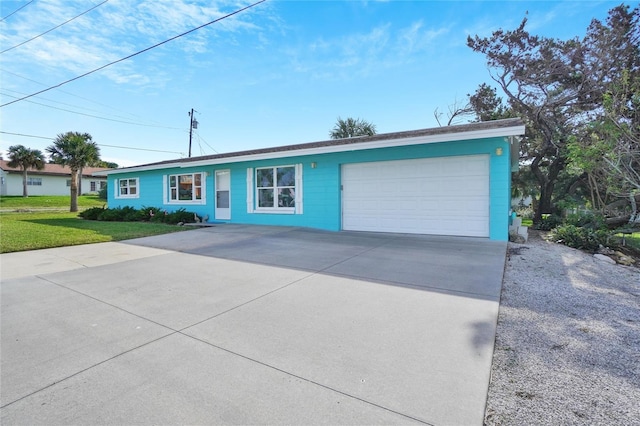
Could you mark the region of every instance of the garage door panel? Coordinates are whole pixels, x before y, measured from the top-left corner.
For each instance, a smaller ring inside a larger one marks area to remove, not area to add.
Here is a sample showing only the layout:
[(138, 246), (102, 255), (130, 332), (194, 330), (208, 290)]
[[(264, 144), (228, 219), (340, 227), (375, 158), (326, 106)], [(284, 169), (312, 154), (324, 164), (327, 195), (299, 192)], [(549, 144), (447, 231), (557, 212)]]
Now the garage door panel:
[(451, 157), (350, 164), (344, 165), (342, 170), (343, 192), (343, 229), (348, 230), (478, 236), (487, 237), (489, 232), (489, 157), (485, 155)]

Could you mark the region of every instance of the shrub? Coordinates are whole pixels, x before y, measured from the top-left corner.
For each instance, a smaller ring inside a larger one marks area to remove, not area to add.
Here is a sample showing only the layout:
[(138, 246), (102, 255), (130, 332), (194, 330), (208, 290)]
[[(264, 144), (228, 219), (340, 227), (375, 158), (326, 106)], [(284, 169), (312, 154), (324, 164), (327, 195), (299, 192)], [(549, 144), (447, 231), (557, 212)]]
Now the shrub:
[(84, 219), (89, 220), (98, 220), (100, 215), (105, 211), (105, 207), (93, 207), (80, 212), (78, 216)]
[(566, 217), (564, 224), (569, 225), (573, 225), (577, 227), (586, 227), (592, 229), (606, 229), (605, 221), (603, 216), (590, 213), (578, 213), (576, 214), (571, 214)]
[(107, 200), (107, 185), (104, 185), (98, 192), (98, 198), (100, 199)]
[(147, 221), (171, 224), (184, 223), (190, 223), (195, 222), (194, 213), (186, 211), (183, 207), (171, 213), (169, 213), (162, 209), (157, 207), (144, 207), (138, 210), (128, 206), (109, 209), (102, 207), (97, 207), (91, 208), (79, 213), (80, 217), (91, 220), (132, 222), (137, 221)]
[(122, 208), (106, 209), (98, 216), (98, 220), (103, 221), (120, 221), (129, 222), (138, 221), (142, 220), (143, 216), (142, 212), (133, 208), (134, 207), (126, 206)]
[(587, 227), (580, 227), (570, 224), (569, 224), (559, 226), (552, 230), (551, 237), (553, 240), (571, 247), (592, 252), (596, 252), (600, 245), (607, 246), (610, 235), (606, 230), (600, 229), (594, 229)]
[(186, 211), (184, 208), (181, 208), (164, 216), (164, 222), (170, 224), (176, 224), (181, 222), (184, 223), (191, 223), (195, 222), (194, 213)]
[(553, 215), (543, 216), (541, 222), (534, 225), (534, 229), (545, 231), (549, 231), (553, 229), (562, 224), (562, 219), (559, 215), (551, 214)]
[(142, 220), (146, 221), (163, 223), (167, 221), (166, 220), (167, 212), (161, 208), (157, 207), (142, 207), (141, 212)]

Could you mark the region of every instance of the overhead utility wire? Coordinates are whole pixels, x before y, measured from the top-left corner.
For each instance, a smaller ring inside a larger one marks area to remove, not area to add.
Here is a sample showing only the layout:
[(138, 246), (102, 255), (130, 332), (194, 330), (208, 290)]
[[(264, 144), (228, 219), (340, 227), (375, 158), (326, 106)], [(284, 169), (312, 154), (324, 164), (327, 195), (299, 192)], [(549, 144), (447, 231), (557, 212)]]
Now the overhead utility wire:
[(33, 2), (33, 0), (30, 1), (21, 7), (17, 9), (13, 12), (6, 16), (0, 19), (0, 23), (1, 22), (8, 18), (19, 11)]
[[(134, 150), (155, 152), (168, 153), (179, 154), (184, 155), (184, 153), (180, 152), (160, 150), (140, 148), (112, 145), (97, 143), (97, 145), (101, 146), (117, 148)], [(8, 132), (4, 131), (0, 131), (0, 133), (5, 134), (17, 136), (34, 138), (50, 140), (55, 140), (55, 138), (47, 137), (17, 133)]]
[(126, 60), (153, 49), (174, 40), (183, 36), (220, 21), (242, 12), (257, 5), (266, 1), (267, 0), (259, 0), (259, 1), (221, 17), (180, 34), (154, 45), (118, 60), (114, 61), (88, 72), (43, 90), (31, 94), (4, 104), (0, 105), (0, 108), (23, 100), (62, 86), (103, 69), (115, 64)]
[[(92, 103), (98, 105), (105, 107), (109, 109), (135, 117), (141, 119), (160, 124), (160, 122), (153, 120), (146, 119), (146, 118), (139, 115), (130, 113), (96, 101), (64, 90), (58, 91), (69, 95)], [(35, 83), (46, 87), (47, 85), (38, 81), (32, 79), (15, 73), (7, 70), (0, 67), (0, 72), (7, 73), (15, 76)], [(76, 106), (59, 102), (44, 98), (39, 98), (41, 99), (66, 105), (78, 108), (81, 108)], [(19, 92), (4, 88), (4, 90), (8, 90), (20, 94), (24, 95), (24, 93)], [(124, 118), (128, 118), (123, 116), (114, 115), (114, 116)], [(94, 109), (89, 111), (95, 111)]]
[[(121, 123), (139, 126), (179, 130), (183, 131), (185, 129), (174, 127), (164, 126), (149, 124), (138, 123), (134, 122), (104, 117), (67, 109), (53, 106), (34, 101), (25, 101), (27, 102), (46, 107), (58, 110), (80, 115), (98, 119)], [(0, 92), (1, 95), (17, 98), (17, 97), (9, 94)]]
[(91, 8), (72, 18), (44, 32), (25, 41), (7, 49), (0, 51), (0, 54), (4, 53), (8, 51), (23, 45), (40, 37), (66, 24), (91, 11), (104, 4), (110, 0), (104, 0), (103, 2), (98, 4)]

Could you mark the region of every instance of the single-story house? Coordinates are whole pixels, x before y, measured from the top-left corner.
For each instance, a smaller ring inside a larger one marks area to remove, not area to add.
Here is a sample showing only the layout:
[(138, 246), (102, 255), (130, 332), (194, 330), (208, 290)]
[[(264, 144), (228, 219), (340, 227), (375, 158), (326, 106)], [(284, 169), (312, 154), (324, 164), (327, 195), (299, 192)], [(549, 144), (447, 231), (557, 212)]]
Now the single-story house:
[(524, 134), (524, 124), (519, 118), (308, 143), (172, 160), (101, 172), (109, 180), (108, 207), (113, 208), (128, 206), (136, 208), (157, 207), (172, 211), (182, 208), (196, 213), (208, 221), (247, 224), (301, 226), (335, 231), (345, 230), (483, 237), (495, 240), (507, 240), (511, 197), (511, 173), (518, 166), (519, 136)]
[[(70, 195), (71, 171), (68, 167), (56, 164), (50, 164), (46, 163), (43, 170), (27, 169), (27, 175), (28, 195)], [(7, 160), (0, 160), (0, 196), (23, 196), (23, 170), (19, 167), (10, 167)], [(90, 193), (96, 193), (101, 189), (107, 185), (107, 177), (93, 174), (114, 169), (105, 168), (87, 167), (82, 170), (82, 176), (80, 184), (81, 188), (81, 194)]]

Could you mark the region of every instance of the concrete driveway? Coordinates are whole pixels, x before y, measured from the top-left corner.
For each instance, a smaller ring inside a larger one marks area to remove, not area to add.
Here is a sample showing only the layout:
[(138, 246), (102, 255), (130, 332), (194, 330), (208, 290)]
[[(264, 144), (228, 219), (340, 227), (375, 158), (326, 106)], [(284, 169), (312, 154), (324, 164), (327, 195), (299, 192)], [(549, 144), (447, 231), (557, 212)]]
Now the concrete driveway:
[(335, 233), (296, 228), (224, 225), (127, 241), (1, 255), (1, 424), (392, 424), (405, 423), (482, 425), (492, 356), (506, 244), (483, 239), (347, 232)]

